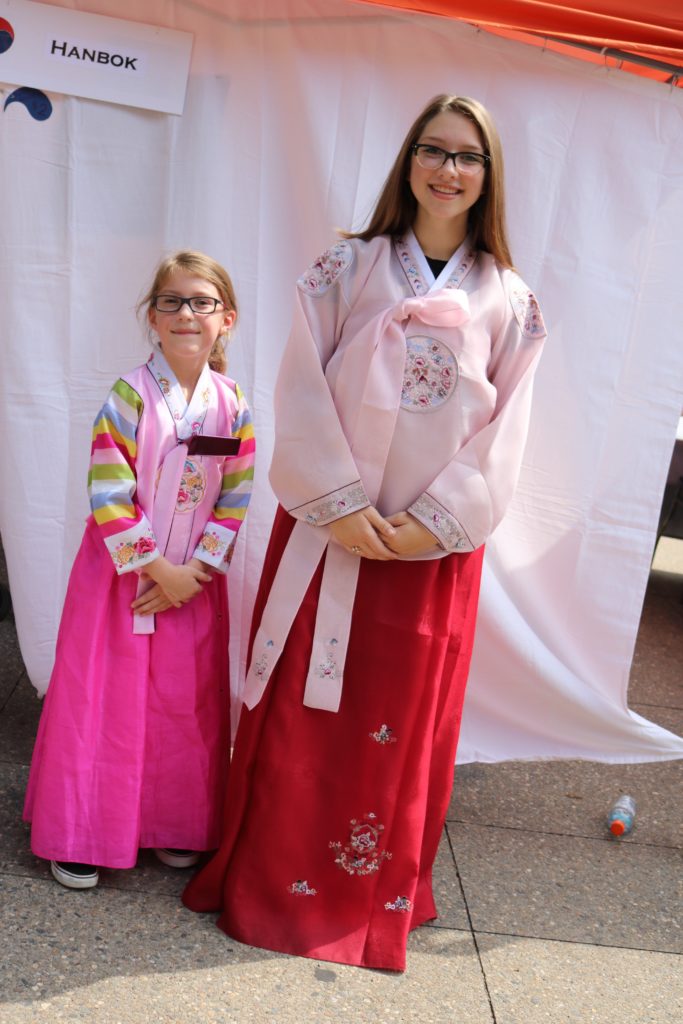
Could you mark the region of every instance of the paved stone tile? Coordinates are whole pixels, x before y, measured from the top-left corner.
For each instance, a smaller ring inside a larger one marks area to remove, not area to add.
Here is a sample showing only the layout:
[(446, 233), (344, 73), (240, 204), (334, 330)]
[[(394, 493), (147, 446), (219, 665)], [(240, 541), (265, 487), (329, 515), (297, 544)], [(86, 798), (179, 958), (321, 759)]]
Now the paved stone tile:
[(613, 1024), (614, 1020), (628, 1024), (672, 1024), (683, 1019), (683, 975), (680, 958), (675, 955), (574, 944), (492, 936), (479, 936), (478, 941), (497, 1024)]
[(449, 824), (456, 860), (475, 932), (490, 932), (683, 953), (683, 931), (681, 927), (681, 852), (668, 848), (626, 844), (616, 839), (595, 840), (465, 824)]
[(644, 703), (683, 708), (683, 577), (671, 574), (652, 573), (643, 609), (630, 677), (628, 696), (630, 704)]
[(469, 923), (455, 864), (448, 841), (448, 837), (444, 831), (435, 863), (433, 874), (433, 890), (439, 916), (436, 921), (429, 923), (435, 926), (456, 929), (469, 930)]
[(30, 762), (42, 706), (42, 702), (24, 672), (6, 704), (0, 716), (0, 761), (28, 765)]
[(0, 872), (25, 875), (41, 875), (43, 871), (41, 863), (32, 854), (29, 847), (29, 828), (21, 819), (28, 770), (27, 766), (0, 763)]
[(354, 1024), (490, 1024), (492, 1018), (471, 934), (445, 929), (421, 928), (410, 937), (407, 972), (403, 975), (359, 969), (265, 952), (233, 942), (215, 928), (213, 915), (193, 915), (173, 899), (100, 889), (76, 893), (32, 879), (13, 879), (1, 878), (0, 925), (9, 953), (0, 965), (0, 987), (4, 993), (3, 1024), (51, 1024), (55, 1021), (86, 1021), (90, 1024), (246, 1024), (350, 1021)]
[[(607, 837), (605, 819), (608, 808), (620, 793), (631, 793), (637, 801), (636, 827), (622, 842), (683, 847), (683, 824), (681, 812), (681, 793), (683, 781), (683, 762), (678, 760), (643, 764), (615, 765), (582, 761), (537, 761), (463, 765), (456, 769), (448, 820), (580, 836)], [(683, 711), (659, 711), (657, 721), (674, 731), (683, 731)], [(635, 709), (640, 713), (658, 709)]]
[(16, 629), (12, 616), (0, 621), (0, 709), (4, 706), (24, 671), (24, 666), (21, 657), (16, 637)]

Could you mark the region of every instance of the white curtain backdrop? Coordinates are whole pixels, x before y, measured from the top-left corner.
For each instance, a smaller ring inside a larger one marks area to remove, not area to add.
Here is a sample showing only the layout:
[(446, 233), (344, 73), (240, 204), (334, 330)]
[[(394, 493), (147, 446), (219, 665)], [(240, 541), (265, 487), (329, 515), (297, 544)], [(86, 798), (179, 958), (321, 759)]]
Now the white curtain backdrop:
[(41, 693), (48, 682), (67, 577), (87, 516), (86, 480), (91, 422), (115, 377), (146, 358), (146, 346), (133, 309), (163, 251), (178, 247), (199, 247), (224, 262), (234, 278), (240, 306), (239, 328), (230, 352), (230, 371), (244, 387), (255, 413), (259, 447), (256, 493), (230, 574), (235, 685), (239, 686), (250, 614), (274, 507), (267, 481), (272, 432), (272, 387), (289, 324), (295, 278), (334, 237), (333, 227), (359, 225), (368, 213), (408, 125), (429, 97), (446, 90), (477, 97), (493, 111), (504, 141), (513, 254), (521, 273), (538, 295), (551, 333), (538, 379), (531, 431), (520, 487), (510, 512), (488, 546), (479, 628), (460, 748), (461, 761), (572, 755), (615, 762), (683, 756), (683, 741), (627, 711), (626, 688), (664, 483), (681, 405), (683, 294), (680, 287), (680, 241), (683, 236), (683, 96), (680, 91), (480, 33), (458, 22), (386, 12), (341, 0), (235, 0), (147, 0), (88, 0), (64, 6), (191, 31), (195, 38), (185, 113), (181, 118), (53, 94), (54, 115), (38, 123), (17, 103), (0, 112), (0, 306), (4, 328), (0, 354), (0, 528), (7, 558), (21, 649), (30, 677)]

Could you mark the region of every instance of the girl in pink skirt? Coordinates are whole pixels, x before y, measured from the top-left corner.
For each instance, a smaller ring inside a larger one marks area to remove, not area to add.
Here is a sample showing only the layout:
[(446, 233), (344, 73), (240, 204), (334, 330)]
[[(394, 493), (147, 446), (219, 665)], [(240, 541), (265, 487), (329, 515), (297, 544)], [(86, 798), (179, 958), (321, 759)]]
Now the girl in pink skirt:
[(238, 316), (233, 288), (225, 269), (201, 252), (178, 252), (162, 262), (142, 303), (155, 345), (149, 361), (116, 381), (94, 424), (89, 485), (92, 512), (70, 578), (58, 638), (55, 665), (45, 701), (33, 757), (24, 814), (32, 824), (32, 852), (51, 861), (53, 877), (70, 889), (96, 886), (99, 867), (129, 868), (135, 865), (140, 847), (153, 847), (162, 861), (181, 868), (197, 862), (198, 852), (216, 847), (220, 836), (219, 811), (228, 771), (229, 739), (228, 617), (226, 575), (235, 540), (249, 501), (253, 471), (254, 443), (250, 414), (238, 384), (225, 376), (224, 339)]

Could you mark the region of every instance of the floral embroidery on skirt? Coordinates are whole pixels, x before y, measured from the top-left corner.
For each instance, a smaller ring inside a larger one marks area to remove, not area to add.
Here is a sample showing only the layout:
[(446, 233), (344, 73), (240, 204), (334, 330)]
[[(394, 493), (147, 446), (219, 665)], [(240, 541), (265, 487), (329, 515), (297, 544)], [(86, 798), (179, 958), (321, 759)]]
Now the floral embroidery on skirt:
[(370, 738), (379, 744), (383, 745), (395, 743), (397, 742), (397, 738), (393, 736), (393, 730), (385, 724), (382, 724), (379, 730), (368, 734)]
[(401, 912), (406, 913), (412, 911), (412, 902), (408, 897), (402, 896), (398, 896), (395, 901), (391, 902), (389, 901), (384, 904), (384, 909), (388, 911)]
[(335, 862), (341, 868), (351, 875), (369, 875), (378, 871), (383, 861), (391, 858), (391, 853), (387, 851), (380, 851), (378, 847), (381, 835), (384, 829), (384, 825), (377, 822), (375, 814), (371, 812), (365, 815), (362, 821), (355, 818), (350, 821), (351, 830), (348, 843), (344, 847), (340, 841), (333, 841), (329, 843), (330, 848), (337, 851)]
[(317, 895), (317, 890), (309, 886), (307, 880), (297, 880), (287, 887), (288, 891), (293, 894), (302, 895), (313, 896)]

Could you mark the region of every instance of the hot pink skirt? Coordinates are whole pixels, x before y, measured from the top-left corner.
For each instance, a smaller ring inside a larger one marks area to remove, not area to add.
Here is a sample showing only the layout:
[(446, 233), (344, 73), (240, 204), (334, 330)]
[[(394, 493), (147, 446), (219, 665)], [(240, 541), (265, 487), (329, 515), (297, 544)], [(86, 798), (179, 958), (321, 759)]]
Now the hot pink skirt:
[(55, 664), (45, 701), (34, 752), (24, 812), (25, 819), (32, 822), (31, 848), (40, 857), (117, 868), (133, 867), (140, 847), (164, 847), (200, 850), (215, 849), (220, 838), (220, 816), (229, 761), (229, 695), (227, 594), (224, 577), (216, 577), (189, 604), (155, 615), (156, 631), (149, 635), (133, 635), (130, 603), (136, 598), (137, 574), (117, 575), (94, 520), (90, 519), (70, 577), (58, 639)]

